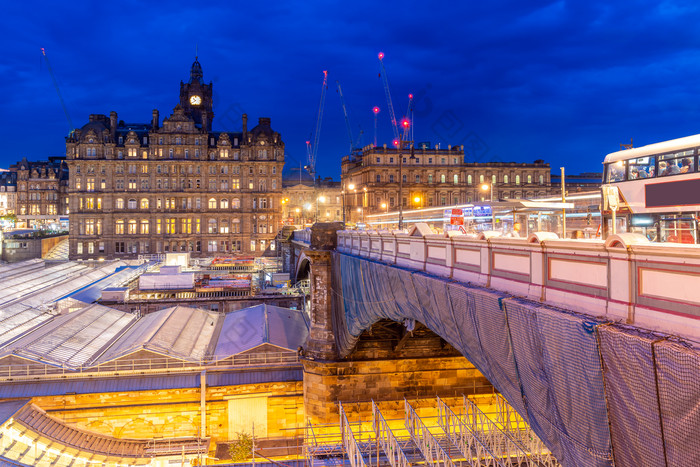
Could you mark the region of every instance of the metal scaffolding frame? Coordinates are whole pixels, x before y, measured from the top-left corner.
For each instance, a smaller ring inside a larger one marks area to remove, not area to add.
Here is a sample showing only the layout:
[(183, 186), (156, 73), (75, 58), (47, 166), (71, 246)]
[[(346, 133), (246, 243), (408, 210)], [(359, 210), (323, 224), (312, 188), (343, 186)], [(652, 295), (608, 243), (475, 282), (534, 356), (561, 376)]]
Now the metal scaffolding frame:
[(384, 452), (388, 461), (392, 467), (410, 467), (411, 465), (399, 441), (394, 434), (375, 402), (372, 400), (372, 407), (373, 415), (372, 424), (378, 446), (380, 446)]
[(417, 414), (415, 410), (406, 399), (404, 399), (405, 415), (405, 424), (414, 442), (418, 447), (423, 455), (427, 463), (447, 467), (456, 467), (450, 455), (440, 444), (438, 440), (430, 431), (428, 427)]
[[(438, 422), (453, 444), (457, 446), (469, 465), (473, 467), (507, 467), (500, 457), (511, 459), (511, 446), (506, 444), (498, 445), (489, 440), (494, 435), (478, 430), (484, 426), (476, 426), (466, 423), (449, 407), (438, 396)], [(528, 465), (517, 462), (517, 467)], [(498, 448), (498, 458), (493, 452)], [(523, 453), (522, 457), (526, 459), (527, 455)]]

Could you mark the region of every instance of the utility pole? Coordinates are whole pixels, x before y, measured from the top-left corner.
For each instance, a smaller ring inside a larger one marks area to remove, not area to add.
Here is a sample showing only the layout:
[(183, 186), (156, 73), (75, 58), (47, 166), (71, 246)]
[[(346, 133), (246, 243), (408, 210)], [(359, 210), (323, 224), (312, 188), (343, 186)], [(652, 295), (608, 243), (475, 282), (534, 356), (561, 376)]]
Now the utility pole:
[[(565, 180), (565, 168), (561, 166), (561, 191), (562, 203), (566, 203)], [(562, 237), (566, 239), (566, 209), (562, 206), (562, 226), (563, 228)]]

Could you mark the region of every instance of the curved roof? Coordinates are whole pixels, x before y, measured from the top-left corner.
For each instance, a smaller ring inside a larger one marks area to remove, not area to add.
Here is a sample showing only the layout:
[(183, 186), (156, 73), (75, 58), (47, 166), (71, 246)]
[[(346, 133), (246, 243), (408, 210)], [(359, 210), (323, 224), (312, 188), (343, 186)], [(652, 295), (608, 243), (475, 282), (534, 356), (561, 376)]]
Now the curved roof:
[(312, 187), (314, 186), (314, 179), (312, 175), (306, 170), (302, 168), (298, 167), (291, 167), (287, 166), (283, 171), (282, 177), (282, 181), (283, 187), (288, 187), (298, 185), (300, 184)]
[(264, 304), (259, 305), (231, 312), (226, 315), (214, 352), (214, 359), (220, 359), (251, 350), (264, 344), (269, 344), (285, 350), (295, 351), (305, 342), (308, 335), (308, 324), (303, 312)]
[(95, 363), (103, 363), (121, 357), (139, 350), (146, 350), (184, 360), (200, 362), (209, 354), (210, 345), (219, 328), (219, 322), (224, 318), (220, 314), (195, 308), (185, 307), (179, 305), (149, 314), (140, 319), (136, 324), (109, 348), (105, 352)]

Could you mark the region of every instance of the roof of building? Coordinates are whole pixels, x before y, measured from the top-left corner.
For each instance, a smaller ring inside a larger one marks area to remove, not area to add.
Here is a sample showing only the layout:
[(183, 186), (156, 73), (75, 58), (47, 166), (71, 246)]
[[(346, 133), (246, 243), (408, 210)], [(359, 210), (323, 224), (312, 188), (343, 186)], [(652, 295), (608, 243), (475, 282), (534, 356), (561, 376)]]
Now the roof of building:
[(212, 343), (212, 339), (219, 330), (219, 322), (223, 320), (223, 316), (213, 312), (178, 305), (149, 314), (142, 318), (109, 348), (103, 354), (95, 363), (102, 363), (119, 358), (139, 350), (145, 350), (179, 359), (200, 362), (209, 354)]
[(305, 342), (308, 335), (308, 323), (303, 312), (264, 304), (262, 304), (232, 312), (227, 314), (217, 341), (214, 354), (217, 359), (226, 357), (248, 351), (265, 344), (269, 344), (283, 349), (295, 351)]
[(283, 187), (288, 187), (298, 185), (304, 185), (312, 187), (314, 186), (314, 179), (312, 175), (306, 170), (302, 168), (298, 167), (289, 166), (285, 166), (282, 175), (282, 183)]
[(83, 365), (103, 348), (109, 345), (126, 329), (136, 321), (135, 315), (96, 304), (92, 304), (78, 311), (58, 316), (51, 320), (45, 325), (19, 339), (3, 350), (0, 356), (12, 354), (36, 361), (60, 366), (79, 367)]

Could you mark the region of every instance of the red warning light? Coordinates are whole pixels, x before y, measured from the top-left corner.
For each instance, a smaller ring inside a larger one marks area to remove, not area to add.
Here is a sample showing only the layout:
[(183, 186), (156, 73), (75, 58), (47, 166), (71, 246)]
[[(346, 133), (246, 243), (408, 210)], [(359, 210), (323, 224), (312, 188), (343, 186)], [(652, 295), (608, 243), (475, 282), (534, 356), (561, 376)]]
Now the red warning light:
[(380, 108), (378, 106), (374, 106), (372, 110), (374, 114), (378, 114), (380, 112)]
[(306, 144), (309, 145), (310, 143), (309, 139), (308, 141), (307, 139)]
[(410, 123), (408, 119), (404, 119), (401, 121), (401, 125), (405, 128), (408, 128), (410, 125)]
[(409, 99), (413, 99), (413, 94), (409, 94), (408, 98), (409, 96)]
[(394, 141), (393, 139), (393, 145), (397, 147), (399, 146), (399, 140), (395, 139)]
[(384, 53), (383, 52), (379, 52), (378, 57), (381, 61), (384, 57)]

